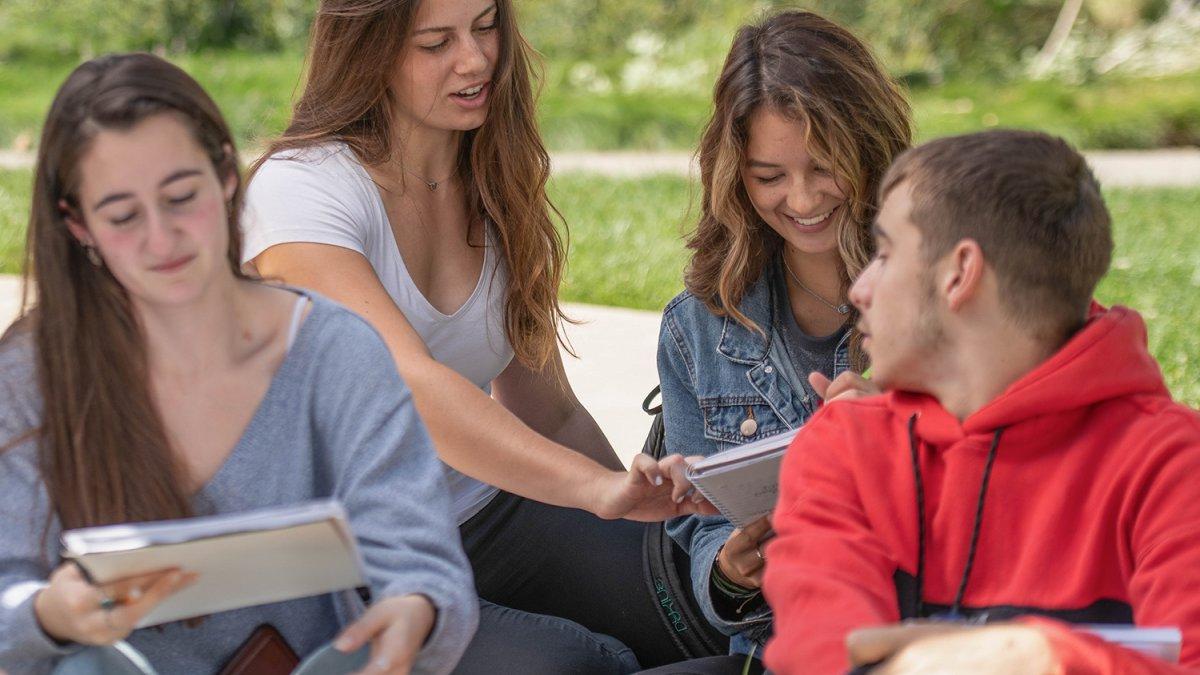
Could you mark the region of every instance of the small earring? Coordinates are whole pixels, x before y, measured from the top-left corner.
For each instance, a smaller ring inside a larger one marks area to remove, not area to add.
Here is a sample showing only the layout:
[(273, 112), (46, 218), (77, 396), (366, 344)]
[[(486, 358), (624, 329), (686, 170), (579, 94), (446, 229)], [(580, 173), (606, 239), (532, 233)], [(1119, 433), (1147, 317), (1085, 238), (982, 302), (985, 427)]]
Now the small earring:
[(103, 261), (94, 246), (88, 245), (84, 245), (85, 254), (91, 264), (96, 267), (103, 267)]

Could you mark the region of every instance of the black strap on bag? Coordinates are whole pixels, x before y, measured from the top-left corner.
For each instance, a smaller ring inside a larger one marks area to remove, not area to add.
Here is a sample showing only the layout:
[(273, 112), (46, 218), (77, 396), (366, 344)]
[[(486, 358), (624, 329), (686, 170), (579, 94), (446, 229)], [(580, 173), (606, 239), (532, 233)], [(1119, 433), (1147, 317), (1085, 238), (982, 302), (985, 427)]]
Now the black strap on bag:
[[(704, 617), (696, 602), (691, 583), (689, 555), (671, 539), (662, 523), (652, 523), (645, 529), (643, 542), (645, 577), (649, 591), (658, 599), (659, 615), (679, 650), (689, 659), (729, 654), (729, 638), (715, 629)], [(651, 406), (660, 391), (660, 386), (655, 386), (642, 404), (643, 411), (652, 416), (653, 421), (642, 451), (657, 460), (665, 455), (664, 430), (661, 405)]]

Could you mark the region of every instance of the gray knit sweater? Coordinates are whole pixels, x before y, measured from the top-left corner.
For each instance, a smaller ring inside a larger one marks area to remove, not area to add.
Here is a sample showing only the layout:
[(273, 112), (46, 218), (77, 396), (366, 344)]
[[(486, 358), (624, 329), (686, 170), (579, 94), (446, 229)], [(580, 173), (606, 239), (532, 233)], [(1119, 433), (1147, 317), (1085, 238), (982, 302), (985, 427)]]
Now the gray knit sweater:
[[(425, 429), (380, 337), (363, 320), (330, 301), (312, 295), (314, 304), (254, 416), (223, 466), (192, 500), (197, 514), (228, 513), (323, 498), (343, 501), (363, 554), (374, 598), (419, 592), (431, 599), (438, 611), (435, 627), (420, 655), (417, 673), (450, 672), (476, 629), (478, 608), (472, 577), (452, 517), (441, 468)], [(47, 672), (59, 657), (79, 647), (56, 645), (39, 627), (32, 608), (32, 595), (58, 563), (59, 524), (50, 519), (49, 536), (42, 538), (51, 512), (37, 466), (36, 439), (26, 438), (0, 454), (0, 669), (13, 673)], [(192, 628), (179, 623), (136, 631), (128, 640), (162, 673), (214, 673), (259, 624), (272, 623), (302, 657), (334, 637), (352, 617), (341, 593), (219, 613)], [(41, 402), (37, 389), (30, 336), (14, 335), (0, 345), (0, 449), (39, 426)]]

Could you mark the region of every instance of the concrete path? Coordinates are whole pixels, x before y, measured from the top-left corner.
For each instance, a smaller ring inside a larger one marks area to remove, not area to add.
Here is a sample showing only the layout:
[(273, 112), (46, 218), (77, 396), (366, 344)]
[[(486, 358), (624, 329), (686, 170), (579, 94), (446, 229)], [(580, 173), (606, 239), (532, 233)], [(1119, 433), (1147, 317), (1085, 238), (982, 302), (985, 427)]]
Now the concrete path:
[(12, 275), (0, 275), (0, 333), (3, 327), (7, 327), (15, 317), (20, 307), (20, 277)]
[[(1094, 151), (1085, 153), (1102, 184), (1106, 186), (1200, 186), (1200, 147), (1147, 151)], [(555, 172), (586, 172), (609, 176), (628, 177), (664, 173), (697, 177), (699, 174), (690, 154), (681, 152), (583, 152), (579, 153), (557, 153), (552, 156), (552, 165)], [(27, 168), (32, 166), (34, 159), (32, 153), (7, 150), (0, 150), (0, 169)]]
[(32, 168), (35, 161), (34, 153), (11, 150), (0, 150), (0, 169), (17, 169)]
[(646, 395), (658, 382), (656, 359), (660, 314), (656, 312), (576, 304), (568, 304), (565, 309), (569, 316), (583, 320), (583, 324), (566, 327), (566, 332), (579, 359), (564, 353), (563, 358), (569, 380), (579, 400), (592, 414), (622, 459), (628, 464), (629, 459), (641, 450), (652, 419), (641, 410), (641, 404)]
[[(1102, 185), (1125, 187), (1173, 186), (1200, 186), (1200, 148), (1180, 148), (1146, 151), (1090, 151), (1084, 153)], [(699, 170), (690, 154), (679, 152), (657, 153), (625, 152), (597, 152), (593, 153), (560, 153), (552, 156), (552, 164), (555, 172), (588, 172), (611, 176), (628, 177), (664, 173), (699, 177)]]
[[(650, 424), (650, 418), (641, 412), (640, 404), (646, 394), (657, 382), (655, 359), (659, 317), (658, 313), (587, 305), (570, 304), (565, 309), (570, 316), (583, 321), (580, 325), (567, 327), (567, 334), (579, 358), (563, 355), (568, 377), (578, 397), (596, 419), (625, 462), (640, 450)], [(20, 286), (18, 276), (0, 275), (0, 332), (11, 323), (20, 307)]]

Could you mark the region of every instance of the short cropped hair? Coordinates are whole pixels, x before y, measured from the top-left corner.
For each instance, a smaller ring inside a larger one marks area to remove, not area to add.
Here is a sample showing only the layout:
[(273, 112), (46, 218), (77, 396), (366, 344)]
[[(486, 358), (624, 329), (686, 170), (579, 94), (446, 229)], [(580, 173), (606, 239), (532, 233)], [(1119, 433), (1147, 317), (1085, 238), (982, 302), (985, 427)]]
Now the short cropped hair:
[(1111, 221), (1097, 182), (1083, 157), (1060, 138), (1034, 131), (994, 130), (934, 140), (904, 152), (889, 169), (880, 185), (880, 203), (895, 188), (906, 182), (911, 192), (912, 208), (909, 218), (922, 234), (922, 252), (929, 263), (945, 255), (962, 239), (974, 239), (997, 274), (1003, 306), (1017, 324), (1047, 339), (1064, 339), (1084, 324), (1095, 288), (1108, 269), (1112, 254)]

